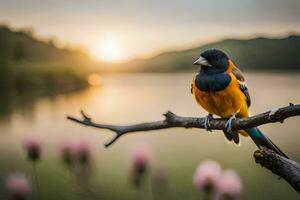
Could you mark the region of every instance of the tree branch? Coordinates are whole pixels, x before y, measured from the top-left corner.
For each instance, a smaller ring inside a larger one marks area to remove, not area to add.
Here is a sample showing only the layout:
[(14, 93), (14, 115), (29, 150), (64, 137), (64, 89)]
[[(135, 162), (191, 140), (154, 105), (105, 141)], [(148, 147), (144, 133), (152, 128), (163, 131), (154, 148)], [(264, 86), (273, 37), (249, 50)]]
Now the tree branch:
[[(174, 127), (193, 128), (205, 129), (204, 124), (205, 118), (187, 117), (179, 116), (169, 111), (164, 114), (165, 120), (129, 125), (113, 125), (96, 123), (81, 110), (82, 119), (80, 119), (69, 116), (66, 118), (77, 123), (97, 128), (110, 130), (116, 133), (115, 137), (104, 146), (108, 147), (116, 141), (122, 136), (128, 133), (143, 131), (149, 131)], [(271, 150), (264, 148), (255, 152), (254, 155), (256, 162), (260, 164), (286, 180), (294, 189), (300, 193), (300, 165), (294, 161), (283, 157), (275, 153)], [(232, 123), (232, 130), (239, 130), (258, 126), (269, 123), (282, 122), (287, 118), (300, 115), (300, 105), (294, 105), (290, 103), (289, 106), (271, 110), (251, 117), (235, 119)], [(210, 121), (210, 128), (213, 130), (222, 130), (226, 129), (226, 125), (227, 119), (214, 119)]]
[[(86, 115), (83, 111), (81, 111), (82, 119), (75, 118), (70, 116), (66, 118), (70, 120), (84, 125), (102, 129), (107, 129), (112, 131), (116, 133), (115, 137), (112, 140), (105, 144), (106, 147), (110, 146), (122, 136), (128, 133), (136, 132), (141, 131), (150, 131), (154, 130), (170, 128), (175, 127), (192, 128), (196, 128), (205, 129), (204, 124), (205, 118), (187, 117), (179, 116), (175, 114), (170, 111), (164, 114), (165, 118), (164, 120), (144, 123), (129, 125), (113, 125), (98, 123), (93, 122), (91, 118)], [(246, 118), (242, 118), (234, 120), (232, 124), (232, 130), (239, 130), (247, 128), (256, 127), (264, 124), (271, 123), (279, 122), (283, 123), (283, 121), (287, 118), (295, 116), (300, 115), (300, 104), (296, 105), (290, 104), (289, 106), (271, 110), (251, 117)], [(225, 130), (227, 119), (214, 119), (210, 121), (210, 126), (212, 130)]]
[(256, 163), (258, 163), (262, 166), (270, 170), (275, 174), (283, 178), (299, 193), (300, 193), (300, 165), (296, 162), (292, 160), (283, 157), (277, 154), (273, 151), (269, 149), (265, 148), (263, 148), (263, 149), (255, 151), (254, 156)]

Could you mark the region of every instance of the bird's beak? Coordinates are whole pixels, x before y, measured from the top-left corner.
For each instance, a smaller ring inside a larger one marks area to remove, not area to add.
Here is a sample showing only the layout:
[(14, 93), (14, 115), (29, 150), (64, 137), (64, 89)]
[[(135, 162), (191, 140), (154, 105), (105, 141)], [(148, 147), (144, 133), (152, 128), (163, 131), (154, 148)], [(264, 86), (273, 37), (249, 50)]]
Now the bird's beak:
[(193, 64), (196, 65), (206, 66), (210, 66), (210, 65), (207, 60), (208, 59), (203, 58), (205, 57), (200, 56)]

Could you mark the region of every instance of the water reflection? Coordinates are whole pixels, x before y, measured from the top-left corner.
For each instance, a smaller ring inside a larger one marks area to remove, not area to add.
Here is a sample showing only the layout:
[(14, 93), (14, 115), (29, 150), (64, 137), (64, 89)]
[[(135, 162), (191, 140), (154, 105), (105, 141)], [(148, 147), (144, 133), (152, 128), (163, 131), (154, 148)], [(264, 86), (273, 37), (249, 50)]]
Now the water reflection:
[[(75, 90), (68, 91), (58, 92), (46, 90), (32, 91), (28, 90), (24, 91), (10, 90), (3, 90), (0, 94), (0, 124), (10, 124), (13, 120), (13, 116), (17, 115), (22, 117), (30, 123), (34, 123), (34, 111), (37, 106), (43, 101), (47, 101), (55, 107), (55, 103), (57, 102), (57, 98), (61, 95), (67, 97), (73, 94)], [(42, 107), (37, 109), (43, 109)], [(78, 90), (75, 91), (78, 93)]]

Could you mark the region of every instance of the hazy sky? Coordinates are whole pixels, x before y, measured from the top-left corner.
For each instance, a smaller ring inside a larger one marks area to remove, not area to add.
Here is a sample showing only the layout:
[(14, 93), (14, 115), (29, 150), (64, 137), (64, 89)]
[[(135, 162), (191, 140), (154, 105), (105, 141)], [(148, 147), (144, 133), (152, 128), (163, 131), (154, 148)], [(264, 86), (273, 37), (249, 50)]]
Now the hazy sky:
[(55, 37), (64, 43), (84, 45), (95, 56), (102, 59), (119, 61), (128, 59), (138, 56), (149, 56), (166, 49), (183, 48), (226, 37), (247, 37), (259, 34), (278, 36), (284, 35), (290, 32), (300, 32), (300, 0), (209, 0), (205, 1), (200, 0), (88, 0), (0, 0), (0, 21), (8, 22), (14, 27), (32, 26), (35, 30), (37, 36), (44, 38)]

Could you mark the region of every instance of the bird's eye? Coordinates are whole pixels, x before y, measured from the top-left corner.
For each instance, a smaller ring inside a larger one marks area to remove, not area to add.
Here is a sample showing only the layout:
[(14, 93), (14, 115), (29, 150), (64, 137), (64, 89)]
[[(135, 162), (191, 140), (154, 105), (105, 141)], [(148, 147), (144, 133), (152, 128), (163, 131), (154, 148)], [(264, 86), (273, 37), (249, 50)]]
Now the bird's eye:
[(214, 56), (213, 59), (214, 61), (218, 61), (218, 57)]

